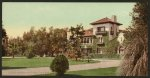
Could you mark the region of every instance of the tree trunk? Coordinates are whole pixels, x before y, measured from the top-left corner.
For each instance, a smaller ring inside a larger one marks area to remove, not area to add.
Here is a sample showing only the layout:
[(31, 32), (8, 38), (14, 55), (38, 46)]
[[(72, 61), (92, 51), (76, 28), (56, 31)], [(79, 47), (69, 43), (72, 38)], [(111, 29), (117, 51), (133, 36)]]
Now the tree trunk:
[(13, 53), (13, 57), (14, 59), (14, 55)]
[(88, 56), (88, 63), (89, 61), (89, 54)]
[(54, 57), (54, 52), (52, 50), (51, 56)]
[(77, 62), (77, 57), (75, 57), (76, 59)]

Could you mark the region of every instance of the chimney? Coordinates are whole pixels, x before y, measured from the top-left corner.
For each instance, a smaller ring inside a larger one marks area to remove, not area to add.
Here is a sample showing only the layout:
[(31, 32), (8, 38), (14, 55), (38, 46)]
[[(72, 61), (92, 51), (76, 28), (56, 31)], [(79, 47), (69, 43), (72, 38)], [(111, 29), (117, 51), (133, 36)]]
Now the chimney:
[(112, 19), (111, 17), (112, 21), (117, 22), (117, 17), (114, 15), (112, 15)]

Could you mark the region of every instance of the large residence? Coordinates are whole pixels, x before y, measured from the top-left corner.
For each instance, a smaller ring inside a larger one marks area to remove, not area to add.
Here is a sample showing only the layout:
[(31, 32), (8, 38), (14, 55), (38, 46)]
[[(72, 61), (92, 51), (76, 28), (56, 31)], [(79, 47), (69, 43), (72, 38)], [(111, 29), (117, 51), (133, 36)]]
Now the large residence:
[[(82, 50), (86, 50), (88, 52), (93, 52), (93, 49), (91, 48), (96, 48), (94, 52), (100, 53), (103, 54), (103, 51), (100, 49), (105, 46), (106, 40), (105, 40), (107, 37), (108, 41), (112, 40), (118, 36), (119, 32), (119, 26), (122, 25), (121, 23), (117, 22), (117, 18), (114, 14), (111, 19), (107, 17), (100, 19), (89, 24), (92, 25), (92, 28), (85, 30), (84, 39), (83, 37), (81, 46)], [(94, 38), (98, 39), (96, 40), (98, 41), (94, 41)], [(68, 32), (67, 36), (70, 37), (68, 36), (69, 34)], [(96, 46), (93, 46), (94, 45)]]

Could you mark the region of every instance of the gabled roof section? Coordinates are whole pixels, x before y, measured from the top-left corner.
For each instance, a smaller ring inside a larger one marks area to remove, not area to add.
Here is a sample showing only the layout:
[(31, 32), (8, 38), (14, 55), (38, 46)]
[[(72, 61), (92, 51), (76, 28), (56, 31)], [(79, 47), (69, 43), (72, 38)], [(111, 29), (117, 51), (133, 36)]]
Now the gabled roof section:
[(115, 22), (110, 19), (106, 17), (105, 18), (98, 20), (89, 24), (94, 25), (107, 23), (110, 23), (119, 25), (123, 25), (121, 23)]
[(92, 36), (93, 34), (93, 28), (91, 28), (86, 30), (85, 29), (84, 36)]

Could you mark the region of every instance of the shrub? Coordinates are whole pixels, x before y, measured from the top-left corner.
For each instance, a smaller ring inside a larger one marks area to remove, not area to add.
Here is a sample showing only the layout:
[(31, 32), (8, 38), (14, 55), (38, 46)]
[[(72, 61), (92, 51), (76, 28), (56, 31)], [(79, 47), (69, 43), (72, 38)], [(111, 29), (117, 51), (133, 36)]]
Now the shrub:
[(50, 66), (50, 69), (54, 72), (56, 72), (58, 76), (63, 75), (69, 68), (69, 63), (67, 58), (63, 55), (57, 55), (52, 62)]
[(35, 56), (34, 53), (33, 53), (29, 52), (31, 53), (27, 53), (26, 57), (29, 59), (33, 58)]

